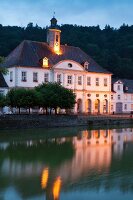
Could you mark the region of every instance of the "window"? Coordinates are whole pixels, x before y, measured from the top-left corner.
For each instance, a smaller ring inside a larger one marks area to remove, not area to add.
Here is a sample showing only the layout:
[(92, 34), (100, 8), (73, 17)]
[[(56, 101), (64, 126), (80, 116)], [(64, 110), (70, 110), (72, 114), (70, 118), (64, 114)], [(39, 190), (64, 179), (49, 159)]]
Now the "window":
[(72, 68), (72, 64), (70, 63), (68, 63), (68, 67), (71, 68)]
[(56, 42), (60, 41), (59, 40), (59, 35), (56, 35)]
[(49, 80), (49, 75), (50, 74), (46, 73), (44, 75), (44, 81), (46, 84)]
[(13, 80), (13, 71), (11, 71), (10, 74), (10, 82), (14, 81)]
[(133, 104), (131, 104), (131, 110), (133, 110)]
[(82, 85), (82, 76), (78, 76), (78, 85)]
[(87, 85), (91, 85), (91, 77), (87, 77)]
[(27, 72), (24, 72), (23, 70), (22, 75), (22, 81), (25, 82), (27, 81)]
[(33, 72), (33, 82), (38, 82), (38, 73), (37, 72)]
[(99, 78), (96, 78), (96, 86), (99, 86)]
[(72, 76), (70, 75), (68, 75), (68, 79), (67, 82), (68, 84), (72, 84)]
[(113, 111), (113, 105), (111, 105), (111, 111)]
[(57, 74), (57, 83), (59, 83), (60, 85), (61, 81), (61, 74)]
[(127, 94), (125, 94), (124, 99), (127, 100)]
[(88, 69), (89, 63), (86, 61), (84, 64), (84, 68), (87, 69)]
[(120, 85), (119, 86), (118, 84), (117, 89), (120, 90)]
[(111, 100), (113, 100), (113, 95), (111, 95)]
[(119, 94), (118, 96), (118, 100), (122, 99), (121, 98)]
[(104, 78), (104, 86), (107, 86), (107, 78)]
[(127, 110), (127, 104), (125, 104), (124, 107), (125, 110)]
[(43, 67), (48, 67), (48, 58), (44, 57), (46, 58), (43, 58)]

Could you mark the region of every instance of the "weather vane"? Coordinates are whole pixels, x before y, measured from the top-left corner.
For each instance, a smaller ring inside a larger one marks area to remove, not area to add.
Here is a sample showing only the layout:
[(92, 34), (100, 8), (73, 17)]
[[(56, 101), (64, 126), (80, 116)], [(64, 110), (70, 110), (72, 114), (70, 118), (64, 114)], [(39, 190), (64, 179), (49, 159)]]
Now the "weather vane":
[(55, 16), (55, 10), (53, 16), (54, 18)]

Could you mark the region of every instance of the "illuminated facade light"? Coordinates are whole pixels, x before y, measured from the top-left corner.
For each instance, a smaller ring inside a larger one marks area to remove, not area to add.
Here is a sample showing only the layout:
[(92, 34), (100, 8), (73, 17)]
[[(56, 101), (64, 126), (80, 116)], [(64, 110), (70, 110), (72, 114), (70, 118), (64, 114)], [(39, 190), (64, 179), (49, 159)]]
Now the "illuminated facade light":
[(54, 200), (58, 200), (59, 198), (61, 186), (61, 178), (59, 177), (58, 176), (54, 183), (53, 188), (53, 194)]

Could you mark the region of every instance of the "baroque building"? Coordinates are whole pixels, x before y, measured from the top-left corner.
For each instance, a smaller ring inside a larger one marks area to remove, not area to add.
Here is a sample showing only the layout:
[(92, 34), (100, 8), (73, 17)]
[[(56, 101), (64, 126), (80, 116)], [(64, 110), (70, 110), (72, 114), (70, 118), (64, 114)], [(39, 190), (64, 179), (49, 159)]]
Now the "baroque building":
[[(38, 85), (42, 83), (53, 82), (57, 82), (66, 88), (71, 89), (76, 95), (76, 102), (75, 107), (73, 111), (75, 113), (111, 113), (116, 111), (115, 105), (117, 102), (112, 100), (112, 95), (116, 95), (116, 90), (112, 91), (112, 80), (111, 78), (112, 74), (102, 67), (95, 62), (92, 58), (79, 48), (77, 47), (65, 45), (61, 45), (61, 31), (58, 25), (55, 16), (51, 20), (51, 24), (47, 32), (47, 43), (34, 41), (25, 40), (12, 51), (5, 60), (3, 65), (7, 67), (9, 72), (8, 74), (4, 76), (4, 87), (8, 85), (9, 89), (14, 88), (19, 88), (23, 87), (28, 88), (33, 88)], [(6, 89), (0, 85), (1, 92), (7, 93), (7, 87)]]

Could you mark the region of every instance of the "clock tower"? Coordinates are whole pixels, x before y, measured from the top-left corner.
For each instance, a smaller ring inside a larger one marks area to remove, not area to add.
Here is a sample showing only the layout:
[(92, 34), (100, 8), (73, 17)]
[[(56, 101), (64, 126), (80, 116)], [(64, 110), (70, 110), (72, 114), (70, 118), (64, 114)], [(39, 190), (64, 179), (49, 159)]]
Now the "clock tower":
[(57, 20), (54, 16), (50, 21), (51, 21), (51, 25), (48, 30), (47, 33), (47, 42), (49, 45), (53, 50), (56, 54), (60, 54), (60, 38), (61, 30), (60, 30), (58, 25), (57, 24)]

